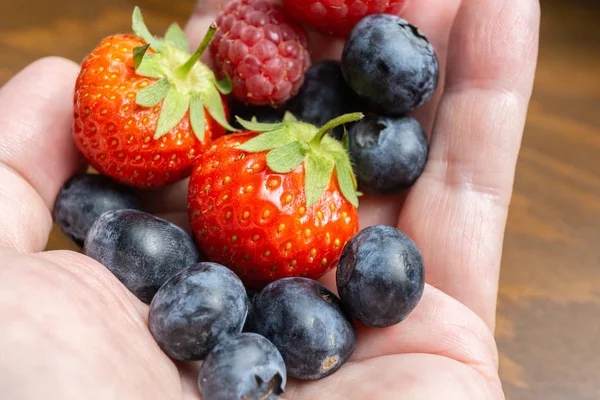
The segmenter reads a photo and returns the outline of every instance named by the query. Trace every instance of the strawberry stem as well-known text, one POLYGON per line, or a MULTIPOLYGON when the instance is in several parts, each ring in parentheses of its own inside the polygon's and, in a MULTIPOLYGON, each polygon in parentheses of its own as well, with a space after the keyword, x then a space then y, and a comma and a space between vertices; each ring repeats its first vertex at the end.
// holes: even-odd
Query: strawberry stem
POLYGON ((177 69, 177 75, 181 77, 185 77, 201 57, 204 52, 209 45, 215 35, 218 28, 215 21, 210 26, 206 34, 203 39, 198 48, 186 62, 177 69))
POLYGON ((324 136, 330 131, 336 127, 347 123, 352 122, 358 121, 364 117, 363 113, 358 112, 354 113, 345 114, 333 119, 328 122, 322 127, 319 130, 312 139, 310 144, 315 147, 319 145, 324 136))

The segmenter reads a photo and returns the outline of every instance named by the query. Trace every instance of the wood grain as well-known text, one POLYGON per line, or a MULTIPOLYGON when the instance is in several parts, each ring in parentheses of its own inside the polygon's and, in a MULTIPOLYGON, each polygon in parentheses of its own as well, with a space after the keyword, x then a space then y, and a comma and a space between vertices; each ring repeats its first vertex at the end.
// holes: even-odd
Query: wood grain
POLYGON ((600 252, 600 63, 600 4, 595 0, 580 1, 542 0, 542 22, 541 47, 535 87, 518 166, 505 243, 500 285, 497 338, 501 353, 501 372, 507 394, 513 400, 547 399, 552 400, 595 400, 600 398, 600 252))
MULTIPOLYGON (((538 73, 520 158, 506 236, 499 297, 497 337, 500 349, 501 373, 508 398, 512 400, 600 400, 600 258, 600 27, 600 4, 595 0, 542 0, 542 37, 538 73)), ((128 30, 133 2, 117 0, 90 1, 72 0, 3 0, 0 21, 0 85, 28 63, 42 56, 57 55, 80 61, 105 35, 128 30)), ((164 29, 174 20, 183 24, 193 7, 193 0, 141 0, 134 3, 142 7, 149 24, 156 33, 164 29)), ((76 248, 56 229, 47 244, 49 249, 76 248)))

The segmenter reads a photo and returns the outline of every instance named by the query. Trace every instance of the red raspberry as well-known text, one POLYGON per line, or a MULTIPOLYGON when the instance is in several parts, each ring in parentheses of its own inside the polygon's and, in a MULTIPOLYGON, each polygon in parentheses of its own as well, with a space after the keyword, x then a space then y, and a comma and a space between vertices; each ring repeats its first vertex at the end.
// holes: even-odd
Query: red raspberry
POLYGON ((256 105, 280 105, 296 94, 304 81, 304 74, 310 65, 306 34, 300 26, 288 18, 280 7, 261 0, 236 0, 230 2, 217 18, 219 29, 211 44, 211 52, 218 72, 222 74, 226 73, 231 77, 233 84, 233 94, 241 101, 256 105))
POLYGON ((328 34, 336 36, 346 37, 359 20, 368 15, 372 14, 385 13, 398 15, 402 9, 406 0, 283 0, 285 11, 295 19, 299 21, 315 27, 328 34))

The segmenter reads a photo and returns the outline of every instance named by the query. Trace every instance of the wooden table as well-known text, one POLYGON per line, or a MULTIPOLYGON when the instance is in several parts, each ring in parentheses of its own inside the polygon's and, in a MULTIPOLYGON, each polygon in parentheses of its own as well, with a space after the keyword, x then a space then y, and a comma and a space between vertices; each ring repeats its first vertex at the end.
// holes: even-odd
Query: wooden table
MULTIPOLYGON (((595 0, 542 0, 543 19, 541 53, 536 85, 517 173, 516 186, 509 217, 500 287, 497 337, 501 353, 501 372, 508 398, 514 400, 600 400, 600 253, 600 27, 600 4, 595 0)), ((0 85, 33 59, 47 55, 61 55, 78 61, 84 57, 103 36, 120 31, 128 31, 133 2, 118 0, 89 1, 73 0, 2 0, 0 19, 0 85)), ((173 19, 183 24, 193 7, 193 0, 138 0, 149 24, 155 32, 163 31, 173 19)), ((49 248, 73 247, 59 232, 55 231, 50 239, 49 248)))

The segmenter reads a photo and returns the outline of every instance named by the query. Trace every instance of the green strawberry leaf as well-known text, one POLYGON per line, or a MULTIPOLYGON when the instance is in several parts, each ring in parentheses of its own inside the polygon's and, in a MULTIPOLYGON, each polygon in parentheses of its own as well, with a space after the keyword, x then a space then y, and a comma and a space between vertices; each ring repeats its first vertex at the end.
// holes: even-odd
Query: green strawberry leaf
POLYGON ((182 120, 189 108, 189 97, 177 90, 170 90, 164 101, 161 113, 158 121, 154 139, 158 139, 166 134, 170 131, 182 120))
POLYGON ((297 122, 293 123, 288 123, 289 128, 293 133, 295 135, 302 140, 308 142, 313 138, 318 130, 314 125, 308 123, 302 122, 297 122))
POLYGON ((199 96, 193 95, 190 100, 190 119, 193 131, 200 142, 204 142, 205 136, 205 114, 204 107, 202 103, 202 100, 199 96))
POLYGON ((298 140, 288 133, 287 130, 282 128, 277 130, 269 131, 259 135, 236 147, 237 149, 249 152, 258 152, 278 148, 296 140, 298 140))
POLYGON ((136 70, 137 70, 142 62, 147 51, 150 46, 151 45, 147 44, 145 45, 133 48, 133 56, 134 66, 136 70))
POLYGON ((286 125, 283 123, 264 123, 256 122, 255 118, 251 121, 245 120, 236 115, 236 119, 241 126, 249 131, 262 132, 267 132, 283 128, 286 125))
POLYGON ((321 139, 320 149, 324 151, 329 154, 339 154, 344 157, 346 157, 348 153, 340 142, 332 137, 327 135, 326 135, 321 139))
POLYGON ((214 83, 217 88, 222 95, 227 95, 231 93, 232 91, 232 82, 229 76, 226 74, 225 78, 221 80, 220 81, 215 79, 214 83))
POLYGON ((189 53, 190 49, 189 48, 189 43, 187 38, 184 32, 181 28, 177 23, 172 23, 169 27, 165 35, 166 42, 181 50, 186 53, 189 53))
POLYGON ((290 111, 286 111, 284 114, 283 121, 286 122, 298 122, 296 118, 290 111))
POLYGON ((311 207, 319 200, 329 185, 332 178, 337 179, 341 194, 353 206, 358 207, 357 186, 351 163, 347 151, 342 143, 327 135, 328 131, 342 124, 358 120, 364 116, 360 113, 346 114, 330 121, 320 129, 311 124, 297 121, 291 113, 286 113, 283 122, 274 124, 268 123, 260 123, 255 120, 249 121, 236 117, 240 124, 249 131, 261 133, 235 148, 252 153, 270 150, 266 156, 268 167, 273 171, 279 173, 288 173, 296 169, 304 161, 305 173, 305 186, 306 206, 311 207), (336 171, 336 177, 333 178, 334 167, 336 171))
POLYGON ((137 75, 161 79, 154 84, 139 91, 136 100, 139 105, 147 107, 156 105, 164 100, 155 133, 155 138, 159 138, 174 128, 186 114, 189 108, 191 128, 200 141, 204 140, 206 123, 205 111, 222 126, 231 131, 236 131, 229 123, 226 116, 222 96, 231 93, 232 85, 230 78, 218 81, 211 69, 199 61, 203 53, 208 47, 218 28, 216 23, 212 23, 197 50, 190 55, 188 39, 180 26, 175 23, 171 24, 167 30, 164 39, 153 36, 146 26, 139 7, 135 7, 132 17, 132 28, 135 34, 148 43, 144 46, 133 49, 134 63, 137 75), (150 47, 156 52, 147 54, 150 47))
POLYGON ((272 150, 268 153, 266 159, 268 167, 275 172, 280 173, 287 173, 292 171, 298 167, 304 160, 310 148, 307 143, 296 140, 272 150))
POLYGON ((133 13, 132 18, 132 29, 135 34, 140 37, 148 43, 155 50, 159 52, 162 51, 163 47, 162 42, 152 35, 148 29, 145 23, 140 9, 136 6, 133 13))
POLYGON ((136 103, 141 106, 146 107, 152 107, 156 105, 162 101, 173 87, 166 78, 164 78, 146 87, 141 89, 140 89, 136 97, 136 103))
POLYGON ((205 89, 200 94, 204 105, 209 113, 219 124, 225 128, 230 131, 237 131, 235 128, 231 127, 225 115, 224 107, 223 102, 221 95, 216 88, 212 85, 207 85, 205 89))
POLYGON ((305 190, 307 207, 311 207, 313 205, 319 200, 326 189, 329 185, 334 167, 334 161, 328 157, 312 151, 306 159, 305 164, 305 190))
POLYGON ((349 142, 348 129, 347 131, 345 124, 343 127, 343 134, 341 142, 342 142, 343 147, 345 150, 349 150, 349 142))
POLYGON ((338 183, 343 196, 350 202, 353 206, 358 207, 358 199, 356 193, 355 179, 349 162, 347 157, 340 154, 334 154, 335 166, 338 183))
POLYGON ((348 161, 349 166, 348 167, 350 172, 350 176, 352 180, 356 193, 357 196, 362 196, 362 193, 361 193, 357 191, 358 187, 358 185, 356 177, 354 173, 354 171, 351 164, 349 160, 348 161))
POLYGON ((141 62, 136 69, 136 72, 138 75, 152 78, 164 78, 164 73, 162 69, 161 58, 160 54, 147 54, 142 58, 141 62))

